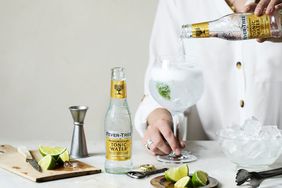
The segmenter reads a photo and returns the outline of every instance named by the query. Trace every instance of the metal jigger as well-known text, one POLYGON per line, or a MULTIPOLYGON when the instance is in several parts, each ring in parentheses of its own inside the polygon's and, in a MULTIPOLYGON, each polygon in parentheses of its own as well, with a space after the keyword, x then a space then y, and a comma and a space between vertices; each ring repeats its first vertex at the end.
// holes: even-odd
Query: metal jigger
POLYGON ((70 153, 71 157, 76 158, 81 158, 86 157, 89 155, 88 154, 85 135, 84 130, 84 120, 88 107, 86 106, 70 106, 69 109, 72 115, 74 122, 74 126, 72 138, 71 147, 70 153))

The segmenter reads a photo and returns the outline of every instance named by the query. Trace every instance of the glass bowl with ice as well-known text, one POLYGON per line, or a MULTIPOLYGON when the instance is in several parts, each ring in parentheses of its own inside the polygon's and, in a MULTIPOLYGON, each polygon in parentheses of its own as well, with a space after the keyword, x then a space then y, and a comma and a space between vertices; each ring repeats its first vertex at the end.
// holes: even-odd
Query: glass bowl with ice
POLYGON ((225 155, 234 163, 241 167, 258 168, 262 167, 266 167, 274 163, 278 159, 282 152, 282 130, 278 129, 276 125, 264 125, 254 117, 248 119, 241 125, 234 125, 230 127, 225 128, 221 130, 217 133, 218 137, 218 141, 225 155))

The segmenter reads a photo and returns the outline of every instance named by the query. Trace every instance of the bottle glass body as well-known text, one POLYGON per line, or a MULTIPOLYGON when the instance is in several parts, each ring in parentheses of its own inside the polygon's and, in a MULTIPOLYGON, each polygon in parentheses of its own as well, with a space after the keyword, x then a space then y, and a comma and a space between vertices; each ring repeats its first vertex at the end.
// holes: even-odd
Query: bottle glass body
POLYGON ((132 123, 126 97, 126 82, 124 74, 123 68, 112 68, 111 93, 111 98, 109 107, 105 117, 105 128, 106 146, 106 150, 105 171, 108 173, 125 173, 132 168, 132 160, 131 156, 132 150, 132 123))
POLYGON ((258 38, 282 38, 282 10, 276 11, 271 15, 263 15, 258 17, 253 14, 249 13, 236 13, 227 15, 213 21, 192 24, 182 25, 181 38, 198 38, 215 37, 224 39, 229 40, 244 40, 258 38))

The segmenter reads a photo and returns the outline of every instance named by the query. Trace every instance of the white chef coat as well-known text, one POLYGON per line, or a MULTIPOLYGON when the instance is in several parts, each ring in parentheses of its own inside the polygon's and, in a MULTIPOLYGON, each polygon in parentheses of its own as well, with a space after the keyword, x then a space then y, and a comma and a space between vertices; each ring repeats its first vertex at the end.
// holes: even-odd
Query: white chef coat
MULTIPOLYGON (((216 139, 216 132, 221 128, 235 124, 242 124, 245 119, 254 116, 264 124, 278 125, 282 129, 282 42, 269 42, 259 43, 255 40, 237 41, 231 41, 215 38, 208 38, 206 39, 186 39, 184 44, 186 54, 196 59, 202 69, 204 77, 205 85, 204 93, 196 106, 201 123, 205 132, 210 139, 216 139)), ((161 106, 151 97, 148 87, 148 81, 150 69, 155 57, 161 54, 173 55, 179 53, 179 36, 181 25, 190 23, 194 23, 217 19, 233 12, 224 0, 160 0, 157 11, 150 43, 150 53, 149 64, 145 78, 145 97, 140 104, 135 115, 135 126, 142 137, 146 129, 146 121, 147 117, 152 111, 161 106)), ((175 122, 181 123, 183 118, 179 116, 173 117, 175 122)))

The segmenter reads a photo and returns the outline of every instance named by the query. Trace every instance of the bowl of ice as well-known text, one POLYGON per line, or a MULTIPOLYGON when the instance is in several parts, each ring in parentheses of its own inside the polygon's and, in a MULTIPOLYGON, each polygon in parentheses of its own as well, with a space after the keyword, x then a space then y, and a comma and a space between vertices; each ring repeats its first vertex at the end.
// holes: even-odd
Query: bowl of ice
POLYGON ((248 119, 241 125, 233 125, 229 127, 222 129, 217 133, 218 137, 218 141, 224 153, 231 161, 239 166, 244 167, 257 167, 268 166, 274 163, 279 157, 282 152, 282 130, 278 129, 276 125, 261 125, 263 124, 253 117, 248 119))

